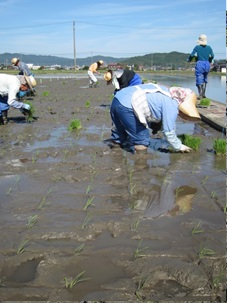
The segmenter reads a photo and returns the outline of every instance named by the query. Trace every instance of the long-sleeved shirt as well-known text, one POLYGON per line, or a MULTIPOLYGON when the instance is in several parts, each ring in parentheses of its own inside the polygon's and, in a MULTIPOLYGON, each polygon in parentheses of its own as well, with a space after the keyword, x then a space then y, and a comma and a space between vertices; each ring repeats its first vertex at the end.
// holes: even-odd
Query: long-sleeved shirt
POLYGON ((28 67, 26 63, 19 61, 17 65, 17 66, 20 71, 20 75, 23 75, 30 76, 32 73, 28 67))
MULTIPOLYGON (((163 94, 162 92, 147 93, 146 97, 148 105, 151 115, 154 119, 158 121, 162 121, 163 131, 165 137, 169 144, 176 150, 180 150, 182 143, 178 138, 175 131, 177 117, 179 112, 178 107, 178 102, 174 99, 168 96, 168 87, 160 86, 163 91, 167 92, 167 94, 163 94)), ((136 86, 132 86, 121 90, 117 92, 115 96, 122 105, 128 108, 133 109, 132 102, 133 97, 133 93, 137 91, 136 86)), ((145 89, 155 90, 156 86, 152 84, 144 84, 139 86, 142 90, 145 89)))
POLYGON ((8 105, 9 105, 15 108, 20 108, 24 105, 22 104, 24 103, 17 101, 17 93, 18 93, 20 89, 21 83, 17 76, 13 75, 4 74, 0 74, 0 95, 4 96, 8 96, 8 100, 7 101, 8 105))
POLYGON ((203 45, 199 45, 195 46, 188 59, 190 62, 195 55, 197 56, 197 61, 207 61, 212 62, 213 58, 214 58, 214 54, 212 49, 209 45, 201 46, 203 45))

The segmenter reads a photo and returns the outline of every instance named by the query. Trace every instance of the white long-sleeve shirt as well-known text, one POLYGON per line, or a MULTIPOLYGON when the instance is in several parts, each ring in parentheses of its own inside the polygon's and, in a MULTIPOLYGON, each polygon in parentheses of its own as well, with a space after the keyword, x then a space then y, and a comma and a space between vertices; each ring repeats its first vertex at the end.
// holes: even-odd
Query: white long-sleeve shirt
POLYGON ((8 98, 7 103, 11 106, 15 108, 20 108, 24 105, 22 104, 24 103, 17 101, 17 93, 19 92, 21 84, 20 81, 17 76, 13 75, 4 74, 0 74, 0 95, 4 96, 8 96, 8 98))

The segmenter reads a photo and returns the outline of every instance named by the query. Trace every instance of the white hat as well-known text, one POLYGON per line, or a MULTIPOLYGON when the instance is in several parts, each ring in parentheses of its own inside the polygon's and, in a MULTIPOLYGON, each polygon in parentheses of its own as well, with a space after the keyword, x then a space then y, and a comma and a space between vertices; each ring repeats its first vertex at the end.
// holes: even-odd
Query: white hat
POLYGON ((197 42, 198 44, 202 45, 206 45, 207 43, 207 36, 205 34, 201 34, 198 39, 197 42))
POLYGON ((97 61, 100 63, 101 66, 103 63, 103 61, 101 60, 97 61))

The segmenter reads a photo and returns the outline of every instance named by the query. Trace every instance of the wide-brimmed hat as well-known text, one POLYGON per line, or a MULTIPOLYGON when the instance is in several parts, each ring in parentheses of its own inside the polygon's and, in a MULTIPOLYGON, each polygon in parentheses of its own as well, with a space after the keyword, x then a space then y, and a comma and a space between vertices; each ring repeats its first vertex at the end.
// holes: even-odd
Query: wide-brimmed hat
POLYGON ((112 74, 109 72, 105 72, 104 75, 104 80, 108 81, 107 82, 111 81, 112 77, 112 74))
POLYGON ((11 61, 12 64, 15 65, 16 65, 19 60, 20 62, 20 59, 18 58, 12 58, 11 61))
POLYGON ((198 39, 197 42, 198 44, 202 45, 206 45, 207 43, 207 36, 205 34, 201 34, 198 39))
POLYGON ((174 87, 170 87, 169 90, 172 98, 176 100, 178 103, 178 107, 181 112, 189 117, 193 118, 197 118, 199 119, 201 118, 198 111, 196 107, 197 99, 195 92, 188 88, 174 87))
POLYGON ((31 75, 29 76, 24 76, 27 83, 30 89, 32 90, 34 86, 35 87, 37 84, 35 78, 31 75))

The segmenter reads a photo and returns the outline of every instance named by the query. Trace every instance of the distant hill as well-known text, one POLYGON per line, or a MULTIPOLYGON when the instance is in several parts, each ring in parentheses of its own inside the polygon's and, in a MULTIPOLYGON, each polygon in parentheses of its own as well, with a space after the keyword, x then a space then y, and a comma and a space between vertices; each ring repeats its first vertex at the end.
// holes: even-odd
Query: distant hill
MULTIPOLYGON (((169 53, 154 53, 148 54, 141 56, 137 56, 129 58, 118 58, 102 56, 96 56, 84 58, 76 58, 76 65, 83 66, 89 66, 90 64, 99 60, 103 60, 106 64, 115 63, 120 63, 123 65, 133 65, 142 66, 150 68, 152 66, 163 66, 175 69, 181 67, 185 67, 187 58, 188 58, 189 54, 174 51, 169 53)), ((45 66, 58 65, 71 67, 74 66, 74 59, 59 57, 55 56, 31 55, 27 55, 16 53, 4 53, 0 55, 0 64, 11 65, 11 59, 14 57, 20 58, 23 62, 32 64, 40 66, 45 66)))

